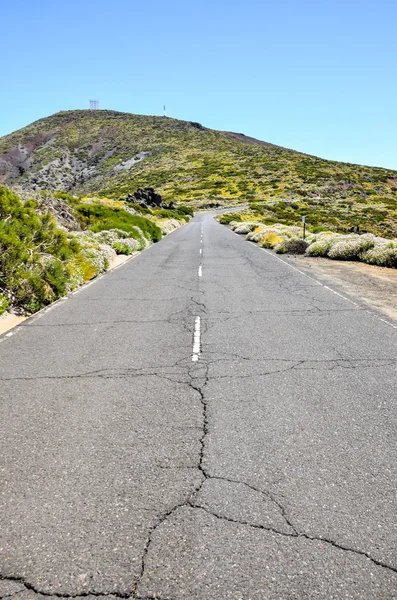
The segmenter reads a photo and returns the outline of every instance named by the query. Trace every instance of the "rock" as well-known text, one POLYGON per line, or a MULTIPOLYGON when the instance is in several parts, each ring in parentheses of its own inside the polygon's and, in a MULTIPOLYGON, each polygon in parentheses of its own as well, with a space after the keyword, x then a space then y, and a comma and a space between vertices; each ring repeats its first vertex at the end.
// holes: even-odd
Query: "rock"
POLYGON ((125 199, 126 202, 141 204, 143 206, 153 206, 160 207, 162 202, 162 198, 160 194, 156 192, 153 187, 149 187, 144 189, 140 188, 133 194, 129 194, 125 199))
POLYGON ((166 203, 162 203, 162 208, 169 210, 175 210, 177 207, 175 203, 171 201, 172 202, 166 203))

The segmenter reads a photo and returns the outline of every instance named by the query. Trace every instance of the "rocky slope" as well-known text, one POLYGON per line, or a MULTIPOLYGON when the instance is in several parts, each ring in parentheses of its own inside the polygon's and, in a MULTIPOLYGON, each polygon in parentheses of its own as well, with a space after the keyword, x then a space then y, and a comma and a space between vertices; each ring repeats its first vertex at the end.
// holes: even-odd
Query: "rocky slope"
POLYGON ((353 226, 393 237, 397 236, 397 171, 329 161, 283 148, 235 133, 211 130, 197 123, 180 121, 168 118, 143 116, 104 110, 92 111, 78 110, 57 113, 0 139, 0 182, 27 190, 62 190, 85 196, 100 196, 118 200, 132 194, 140 187, 152 187, 162 194, 164 201, 192 202, 196 205, 227 202, 250 202, 253 208, 270 219, 292 224, 305 213, 313 225, 345 230, 353 226))
POLYGON ((0 139, 0 181, 9 185, 17 184, 30 189, 59 189, 81 193, 101 192, 113 197, 132 192, 138 187, 152 185, 171 199, 214 198, 262 199, 284 196, 292 197, 313 196, 337 197, 341 196, 381 194, 396 198, 397 184, 397 172, 385 169, 365 167, 324 160, 279 147, 239 134, 210 130, 197 123, 186 122, 167 118, 143 116, 111 111, 92 111, 78 110, 57 113, 0 139))

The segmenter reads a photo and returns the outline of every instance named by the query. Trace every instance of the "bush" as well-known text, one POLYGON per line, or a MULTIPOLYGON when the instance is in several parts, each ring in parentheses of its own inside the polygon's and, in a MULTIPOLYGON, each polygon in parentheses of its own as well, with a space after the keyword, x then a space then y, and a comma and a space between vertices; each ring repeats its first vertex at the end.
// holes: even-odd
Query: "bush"
POLYGON ((258 227, 256 228, 252 231, 248 233, 246 237, 247 241, 258 242, 259 242, 263 234, 266 230, 265 227, 261 226, 263 227, 258 227))
POLYGON ((133 203, 128 203, 128 208, 132 208, 133 209, 137 212, 141 214, 145 214, 150 215, 152 214, 152 211, 147 207, 139 204, 133 203))
POLYGON ((259 246, 265 248, 272 248, 281 243, 284 239, 284 238, 275 231, 270 230, 263 233, 258 242, 259 246))
POLYGON ((361 255, 361 259, 365 262, 369 264, 386 267, 393 268, 397 268, 397 243, 393 242, 385 242, 383 243, 378 243, 372 248, 361 255))
POLYGON ((176 210, 180 213, 192 217, 194 216, 194 212, 192 208, 188 206, 184 205, 177 205, 177 206, 176 210))
POLYGON ((82 270, 84 279, 86 281, 105 271, 116 257, 116 252, 109 243, 102 243, 92 231, 86 231, 86 232, 70 234, 75 241, 78 248, 78 253, 74 260, 82 270))
POLYGON ((232 226, 233 231, 238 234, 243 234, 243 235, 247 234, 255 229, 258 225, 258 223, 254 222, 244 222, 242 223, 236 223, 238 224, 232 226))
POLYGON ((78 205, 77 210, 82 222, 89 225, 92 229, 79 233, 67 234, 57 226, 54 218, 49 214, 41 214, 37 212, 38 206, 35 200, 29 200, 25 202, 6 188, 0 186, 0 315, 10 306, 18 306, 30 312, 34 312, 57 299, 84 282, 105 271, 116 257, 116 253, 130 254, 134 251, 146 247, 148 240, 156 241, 161 238, 161 230, 156 224, 143 217, 132 215, 121 209, 108 208, 102 205, 78 205), (114 223, 119 224, 117 228, 108 228, 114 223))
POLYGON ((136 251, 140 250, 137 240, 130 238, 131 239, 121 239, 114 242, 111 246, 115 250, 116 254, 120 254, 129 255, 136 251))
POLYGON ((284 240, 275 246, 274 249, 276 253, 284 254, 285 253, 296 255, 300 255, 305 254, 307 248, 309 244, 306 240, 299 238, 290 238, 284 240))
POLYGON ((148 240, 155 242, 159 241, 162 236, 161 229, 155 225, 152 221, 144 217, 137 215, 133 215, 126 210, 121 208, 114 208, 105 206, 98 204, 81 204, 76 207, 76 214, 82 227, 90 229, 95 232, 112 229, 119 229, 131 234, 136 239, 141 240, 141 233, 148 240))
POLYGON ((58 228, 53 217, 48 214, 40 215, 34 210, 37 206, 36 202, 31 200, 23 203, 20 198, 4 187, 0 187, 0 294, 6 298, 8 304, 17 304, 29 310, 35 310, 59 297, 66 292, 67 275, 63 262, 71 258, 76 250, 74 246, 68 239, 65 233, 58 228))
POLYGON ((364 252, 374 247, 376 239, 374 235, 369 234, 367 235, 361 235, 343 236, 343 239, 336 240, 332 245, 328 252, 328 257, 333 259, 348 260, 356 260, 360 259, 360 255, 364 252))
POLYGON ((104 230, 94 234, 94 238, 99 242, 107 245, 114 249, 117 254, 123 254, 130 255, 132 252, 140 250, 145 245, 142 241, 128 236, 132 235, 118 229, 112 230, 104 230))
POLYGON ((91 278, 96 274, 91 274, 91 276, 85 276, 88 268, 91 268, 91 265, 80 256, 76 256, 73 260, 68 262, 65 266, 65 271, 67 275, 67 290, 68 292, 78 287, 91 278))
POLYGON ((167 235, 176 229, 181 225, 181 221, 174 219, 167 219, 158 222, 158 226, 161 228, 163 235, 167 235))
POLYGON ((156 217, 167 219, 175 219, 182 220, 184 223, 189 221, 191 216, 187 214, 176 209, 177 210, 165 209, 161 209, 157 210, 154 210, 152 214, 156 217))
POLYGON ((88 269, 88 279, 98 275, 107 269, 110 264, 111 260, 111 252, 107 253, 103 251, 103 248, 97 248, 93 246, 86 246, 81 249, 81 256, 86 259, 86 265, 88 269))
POLYGON ((234 220, 230 220, 230 227, 237 232, 243 232, 249 230, 245 237, 249 241, 257 242, 259 246, 266 248, 272 248, 278 253, 305 254, 344 260, 356 260, 380 266, 397 268, 397 240, 387 240, 369 233, 361 234, 343 234, 337 233, 317 227, 316 232, 312 231, 307 232, 306 240, 296 237, 301 228, 296 225, 290 226, 277 222, 271 225, 265 225, 266 216, 261 216, 259 221, 248 221, 249 218, 254 219, 254 215, 243 215, 242 219, 248 220, 236 220, 236 215, 231 215, 234 220))
POLYGON ((4 313, 6 311, 9 306, 9 301, 4 294, 0 294, 0 315, 4 313))
POLYGON ((76 205, 79 201, 80 200, 68 192, 62 191, 58 191, 53 195, 58 199, 65 200, 72 206, 76 205))
POLYGON ((337 233, 329 236, 317 236, 316 241, 309 245, 306 251, 307 254, 311 256, 317 256, 324 257, 328 256, 328 253, 336 239, 340 237, 337 233))
POLYGON ((238 221, 241 222, 241 217, 239 213, 225 213, 219 217, 219 223, 221 224, 228 225, 232 223, 233 221, 236 222, 238 221))

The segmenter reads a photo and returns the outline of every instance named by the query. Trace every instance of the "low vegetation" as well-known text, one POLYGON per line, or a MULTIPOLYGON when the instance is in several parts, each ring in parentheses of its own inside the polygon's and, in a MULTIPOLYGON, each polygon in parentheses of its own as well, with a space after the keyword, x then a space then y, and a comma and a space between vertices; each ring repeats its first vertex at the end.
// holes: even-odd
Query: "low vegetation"
POLYGON ((151 243, 159 241, 164 233, 168 233, 189 219, 190 210, 168 211, 149 211, 146 216, 134 214, 111 203, 103 204, 87 203, 65 193, 49 194, 41 193, 34 199, 23 199, 4 186, 0 186, 0 315, 11 307, 24 312, 32 313, 108 269, 117 254, 129 254, 141 250, 151 243), (82 231, 69 231, 58 223, 55 215, 58 199, 61 203, 62 215, 67 211, 68 222, 81 227, 82 231), (50 204, 54 214, 44 210, 50 204))
POLYGON ((0 177, 10 185, 18 184, 27 189, 54 189, 74 194, 93 195, 119 200, 141 187, 151 186, 161 193, 165 201, 178 201, 196 206, 249 203, 251 208, 272 221, 291 225, 305 213, 313 226, 336 230, 358 226, 377 235, 396 237, 397 171, 325 160, 236 134, 216 131, 188 122, 167 118, 136 115, 111 111, 79 111, 62 112, 40 120, 0 140, 0 177))
POLYGON ((86 204, 80 204, 76 207, 75 212, 82 227, 87 228, 95 232, 112 229, 118 229, 130 234, 130 236, 143 243, 142 233, 145 238, 155 242, 159 241, 162 236, 161 229, 152 221, 140 215, 131 214, 123 208, 115 208, 98 204, 86 204))
POLYGON ((40 215, 36 212, 37 204, 32 200, 24 203, 14 194, 5 188, 0 188, 0 310, 4 312, 11 304, 21 306, 29 311, 33 311, 65 294, 67 290, 67 283, 70 278, 69 270, 75 259, 79 257, 79 243, 75 240, 69 239, 66 233, 58 228, 53 217, 48 214, 40 215))
POLYGON ((257 220, 270 225, 276 223, 292 226, 301 226, 302 215, 306 217, 306 221, 312 232, 317 232, 330 230, 339 233, 348 233, 355 231, 362 233, 371 233, 375 235, 393 239, 397 236, 397 204, 393 201, 373 198, 373 206, 361 202, 345 201, 314 201, 307 200, 302 203, 281 201, 270 203, 251 203, 248 210, 238 213, 229 213, 222 215, 220 222, 227 225, 234 220, 257 220))
POLYGON ((0 139, 0 180, 13 188, 0 187, 0 314, 12 306, 32 313, 106 269, 117 254, 128 254, 143 249, 191 218, 194 208, 247 204, 247 211, 222 215, 220 222, 231 226, 252 241, 281 253, 299 253, 345 260, 359 260, 383 266, 396 267, 397 208, 397 171, 324 160, 236 134, 211 130, 196 123, 108 111, 66 111, 41 120, 0 139), (139 188, 153 187, 162 194, 165 207, 135 205, 134 193, 139 188), (301 240, 301 219, 304 214, 308 225, 307 242, 301 240))
MULTIPOLYGON (((391 240, 370 234, 359 234, 355 233, 345 234, 336 233, 331 231, 315 232, 311 231, 307 233, 306 239, 302 239, 302 229, 296 226, 290 226, 279 223, 268 225, 259 221, 234 220, 229 223, 232 230, 245 236, 248 241, 256 242, 259 246, 272 249, 278 254, 306 254, 310 256, 319 256, 337 260, 352 260, 385 267, 397 268, 397 239, 391 240)), ((224 220, 222 215, 220 221, 224 220)))

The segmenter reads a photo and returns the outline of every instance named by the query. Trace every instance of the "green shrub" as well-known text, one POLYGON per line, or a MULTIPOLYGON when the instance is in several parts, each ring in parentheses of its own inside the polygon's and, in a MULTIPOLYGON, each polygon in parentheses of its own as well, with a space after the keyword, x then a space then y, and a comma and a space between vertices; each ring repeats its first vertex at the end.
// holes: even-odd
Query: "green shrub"
POLYGON ((59 297, 66 292, 67 275, 63 265, 63 261, 70 259, 75 251, 75 247, 69 241, 65 233, 58 228, 53 217, 49 214, 39 215, 35 210, 37 204, 33 201, 23 202, 13 193, 2 185, 0 189, 0 293, 7 298, 10 303, 19 305, 29 310, 35 310, 59 297))
POLYGON ((188 206, 184 205, 177 205, 176 211, 180 213, 192 217, 194 216, 194 212, 192 208, 188 206))
POLYGON ((68 192, 62 191, 58 191, 54 194, 56 198, 60 199, 65 200, 72 206, 77 205, 79 201, 80 200, 68 192))
POLYGON ((221 224, 228 225, 233 221, 241 221, 241 215, 238 213, 225 213, 219 217, 219 223, 221 224))
POLYGON ((35 200, 23 201, 4 186, 0 188, 0 314, 6 310, 10 305, 19 306, 30 312, 36 311, 107 269, 118 253, 129 254, 146 246, 149 240, 158 241, 161 237, 161 230, 152 221, 140 216, 133 215, 121 209, 114 209, 101 205, 87 205, 81 204, 75 209, 82 223, 92 228, 80 233, 66 233, 57 226, 53 217, 49 214, 38 214, 39 207, 35 200), (108 229, 115 224, 119 227, 108 229))
POLYGON ((137 215, 133 215, 126 210, 121 208, 114 208, 105 206, 98 204, 79 204, 76 208, 76 214, 82 227, 91 229, 93 232, 97 232, 110 229, 119 229, 131 234, 135 238, 140 240, 140 236, 137 232, 137 227, 149 241, 158 242, 162 236, 161 230, 157 225, 147 218, 137 215))
POLYGON ((141 214, 145 214, 150 215, 152 214, 152 212, 148 207, 135 203, 128 203, 128 207, 133 209, 137 212, 141 214))
POLYGON ((183 221, 185 222, 190 220, 190 216, 187 214, 178 210, 164 209, 153 210, 154 217, 155 216, 159 218, 184 220, 183 221))
POLYGON ((0 315, 4 313, 7 309, 9 306, 9 301, 7 297, 3 294, 0 294, 0 315))

